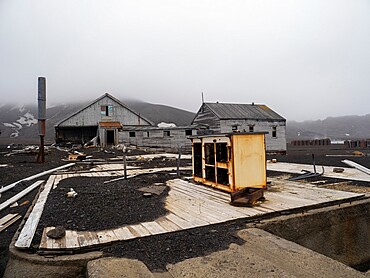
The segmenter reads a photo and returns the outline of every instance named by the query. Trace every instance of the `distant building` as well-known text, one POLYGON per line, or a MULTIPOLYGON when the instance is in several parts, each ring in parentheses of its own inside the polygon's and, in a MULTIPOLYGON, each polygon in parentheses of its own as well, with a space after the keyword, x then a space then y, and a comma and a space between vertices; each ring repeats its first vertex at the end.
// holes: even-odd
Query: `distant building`
POLYGON ((151 126, 154 124, 143 117, 109 94, 106 93, 85 107, 81 109, 59 123, 55 127, 55 139, 57 143, 64 142, 69 142, 83 144, 96 137, 101 146, 114 145, 119 144, 119 131, 125 126, 129 126, 133 127, 138 126, 151 126))
POLYGON ((265 139, 266 141, 266 151, 270 153, 276 152, 279 153, 286 153, 286 119, 281 116, 265 105, 249 104, 240 104, 220 103, 203 103, 192 122, 192 125, 201 125, 206 126, 215 133, 244 132, 267 132, 265 139))
POLYGON ((156 148, 175 151, 179 149, 191 151, 191 142, 188 137, 194 135, 202 135, 216 133, 245 132, 266 132, 266 152, 286 153, 286 120, 265 105, 212 103, 203 103, 192 122, 191 125, 178 127, 167 125, 160 127, 154 126, 153 122, 145 118, 111 95, 106 93, 91 103, 60 122, 55 127, 55 139, 57 143, 68 142, 79 144, 84 144, 95 138, 95 142, 102 147, 116 145, 120 143, 141 147, 156 148))
POLYGON ((156 148, 167 150, 177 151, 181 148, 183 150, 191 150, 191 141, 186 137, 197 134, 196 129, 202 128, 195 126, 174 127, 163 123, 163 127, 156 127, 153 122, 145 118, 108 93, 106 93, 88 105, 74 113, 60 122, 55 127, 55 139, 57 143, 68 142, 76 144, 84 144, 95 138, 97 145, 104 147, 120 144, 130 145, 140 147, 156 148))

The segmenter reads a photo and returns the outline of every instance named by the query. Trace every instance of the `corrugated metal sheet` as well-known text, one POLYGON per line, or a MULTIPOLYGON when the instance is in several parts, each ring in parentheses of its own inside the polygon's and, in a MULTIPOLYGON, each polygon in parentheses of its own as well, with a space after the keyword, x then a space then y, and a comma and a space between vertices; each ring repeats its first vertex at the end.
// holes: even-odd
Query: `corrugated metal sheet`
POLYGON ((265 105, 249 104, 241 104, 219 103, 204 103, 218 118, 223 119, 248 119, 267 120, 265 119, 274 120, 285 120, 284 118, 265 105))
POLYGON ((99 122, 99 126, 101 127, 110 128, 122 128, 122 126, 120 122, 99 122))

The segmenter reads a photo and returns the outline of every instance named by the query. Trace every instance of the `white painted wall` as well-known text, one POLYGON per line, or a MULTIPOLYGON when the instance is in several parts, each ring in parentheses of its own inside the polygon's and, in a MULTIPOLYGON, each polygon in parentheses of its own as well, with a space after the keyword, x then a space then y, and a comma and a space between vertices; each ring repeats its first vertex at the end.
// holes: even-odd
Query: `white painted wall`
POLYGON ((140 125, 150 125, 150 123, 145 120, 117 102, 107 96, 106 96, 101 99, 87 107, 75 115, 61 123, 59 126, 96 126, 99 122, 112 121, 116 122, 120 122, 124 125, 131 125, 135 126, 140 125), (101 115, 101 107, 106 105, 112 105, 113 107, 112 116, 107 116, 101 115))
POLYGON ((254 125, 254 132, 269 132, 265 135, 266 147, 266 151, 271 152, 277 151, 278 152, 286 152, 286 127, 285 122, 279 121, 266 121, 246 120, 240 119, 242 120, 220 120, 220 127, 221 125, 220 133, 227 133, 232 132, 232 125, 238 125, 238 129, 242 132, 244 130, 249 133, 249 125, 254 125), (275 139, 272 136, 273 126, 276 126, 277 135, 275 139))

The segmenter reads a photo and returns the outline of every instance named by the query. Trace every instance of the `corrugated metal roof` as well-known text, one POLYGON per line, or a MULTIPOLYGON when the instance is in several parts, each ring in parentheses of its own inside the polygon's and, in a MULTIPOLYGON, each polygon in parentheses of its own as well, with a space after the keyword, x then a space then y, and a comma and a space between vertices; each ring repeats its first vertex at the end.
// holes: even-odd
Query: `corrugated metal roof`
POLYGON ((122 128, 122 126, 120 122, 99 122, 99 126, 109 128, 122 128))
POLYGON ((242 119, 273 120, 285 120, 284 118, 265 105, 251 104, 242 104, 220 103, 204 103, 218 118, 223 119, 242 119))

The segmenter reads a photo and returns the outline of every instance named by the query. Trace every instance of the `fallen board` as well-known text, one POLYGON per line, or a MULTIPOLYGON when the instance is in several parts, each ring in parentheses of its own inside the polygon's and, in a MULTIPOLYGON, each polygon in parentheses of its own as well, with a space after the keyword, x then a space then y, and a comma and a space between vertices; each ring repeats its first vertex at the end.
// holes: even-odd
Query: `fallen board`
POLYGON ((335 201, 348 202, 362 197, 364 194, 359 194, 315 187, 296 182, 289 182, 285 185, 277 181, 276 190, 272 190, 265 193, 266 201, 254 207, 234 207, 229 204, 230 200, 229 194, 206 186, 195 184, 179 179, 175 179, 167 182, 171 189, 166 199, 166 209, 170 212, 165 216, 161 217, 153 221, 132 225, 127 225, 113 229, 95 232, 77 231, 67 231, 65 241, 56 244, 53 239, 45 238, 45 231, 44 233, 39 248, 49 250, 70 250, 106 244, 111 242, 129 240, 137 238, 183 230, 212 224, 221 223, 237 219, 243 219, 285 211, 301 208, 306 208, 315 206, 320 207, 335 201))
POLYGON ((48 195, 54 183, 55 175, 51 175, 47 181, 45 185, 38 198, 38 199, 21 231, 15 244, 16 247, 21 248, 29 248, 31 244, 33 237, 40 219, 48 195))
POLYGON ((39 186, 44 182, 42 179, 41 181, 37 181, 28 187, 17 194, 10 198, 6 201, 0 204, 0 211, 1 211, 7 207, 14 203, 29 193, 39 186))

